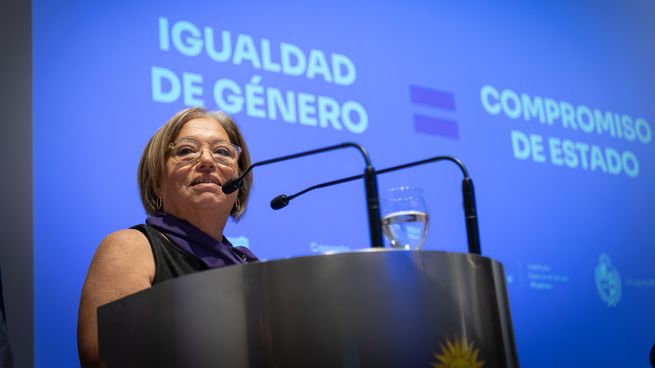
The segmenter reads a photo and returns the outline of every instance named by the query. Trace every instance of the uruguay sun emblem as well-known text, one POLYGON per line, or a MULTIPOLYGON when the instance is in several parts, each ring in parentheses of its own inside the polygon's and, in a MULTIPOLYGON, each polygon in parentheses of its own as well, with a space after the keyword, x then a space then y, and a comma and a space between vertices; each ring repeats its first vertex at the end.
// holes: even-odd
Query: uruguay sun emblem
POLYGON ((433 368, 482 368, 486 362, 478 360, 479 349, 475 349, 473 343, 460 338, 456 336, 454 342, 450 342, 450 338, 446 337, 446 345, 440 344, 441 354, 434 352, 433 353, 438 362, 431 363, 433 368))

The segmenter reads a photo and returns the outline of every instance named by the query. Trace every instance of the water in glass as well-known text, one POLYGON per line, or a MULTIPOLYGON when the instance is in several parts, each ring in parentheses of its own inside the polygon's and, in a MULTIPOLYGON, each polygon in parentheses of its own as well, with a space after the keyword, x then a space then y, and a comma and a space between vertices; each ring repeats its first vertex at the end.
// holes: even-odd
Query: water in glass
POLYGON ((391 246, 395 248, 412 249, 422 249, 424 243, 427 235, 429 221, 429 217, 421 189, 413 187, 401 187, 388 190, 382 200, 382 211, 383 213, 382 224, 384 234, 389 241, 391 246))

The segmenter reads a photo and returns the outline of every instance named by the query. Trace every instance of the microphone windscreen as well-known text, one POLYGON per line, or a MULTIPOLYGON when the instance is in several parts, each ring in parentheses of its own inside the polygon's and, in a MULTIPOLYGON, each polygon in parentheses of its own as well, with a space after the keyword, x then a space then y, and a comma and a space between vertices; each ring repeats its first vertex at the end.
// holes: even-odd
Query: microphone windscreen
POLYGON ((270 205, 272 209, 277 210, 278 210, 287 206, 289 202, 288 197, 283 194, 278 196, 271 200, 270 205))
POLYGON ((224 194, 230 194, 237 190, 241 187, 241 180, 239 180, 239 178, 228 179, 222 186, 222 190, 224 194))

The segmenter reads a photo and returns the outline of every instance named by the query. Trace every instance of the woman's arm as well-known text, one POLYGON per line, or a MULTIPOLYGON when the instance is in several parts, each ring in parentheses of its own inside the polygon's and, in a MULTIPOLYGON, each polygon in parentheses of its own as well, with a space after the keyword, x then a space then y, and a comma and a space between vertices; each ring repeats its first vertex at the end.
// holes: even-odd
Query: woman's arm
POLYGON ((99 246, 92 260, 82 291, 78 319, 78 350, 82 368, 105 366, 100 362, 98 341, 97 320, 97 307, 150 287, 154 278, 155 266, 153 255, 147 239, 142 233, 136 230, 129 229, 115 232, 106 237, 99 246))

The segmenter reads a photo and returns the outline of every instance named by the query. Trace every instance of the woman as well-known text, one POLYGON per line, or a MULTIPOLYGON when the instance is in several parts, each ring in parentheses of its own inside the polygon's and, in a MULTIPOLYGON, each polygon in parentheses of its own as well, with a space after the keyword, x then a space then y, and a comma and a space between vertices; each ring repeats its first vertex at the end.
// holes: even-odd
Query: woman
POLYGON ((190 273, 222 266, 257 261, 256 256, 245 248, 232 246, 222 234, 229 215, 237 222, 245 211, 252 180, 251 173, 246 177, 242 189, 229 195, 223 194, 221 186, 227 180, 237 176, 250 165, 249 153, 244 140, 236 125, 230 117, 220 112, 210 112, 203 108, 189 108, 178 113, 159 129, 146 145, 139 164, 138 177, 141 199, 148 216, 145 224, 112 233, 102 241, 92 260, 82 292, 78 320, 78 348, 82 367, 102 366, 99 356, 96 313, 99 306, 144 289, 160 282, 190 273))

